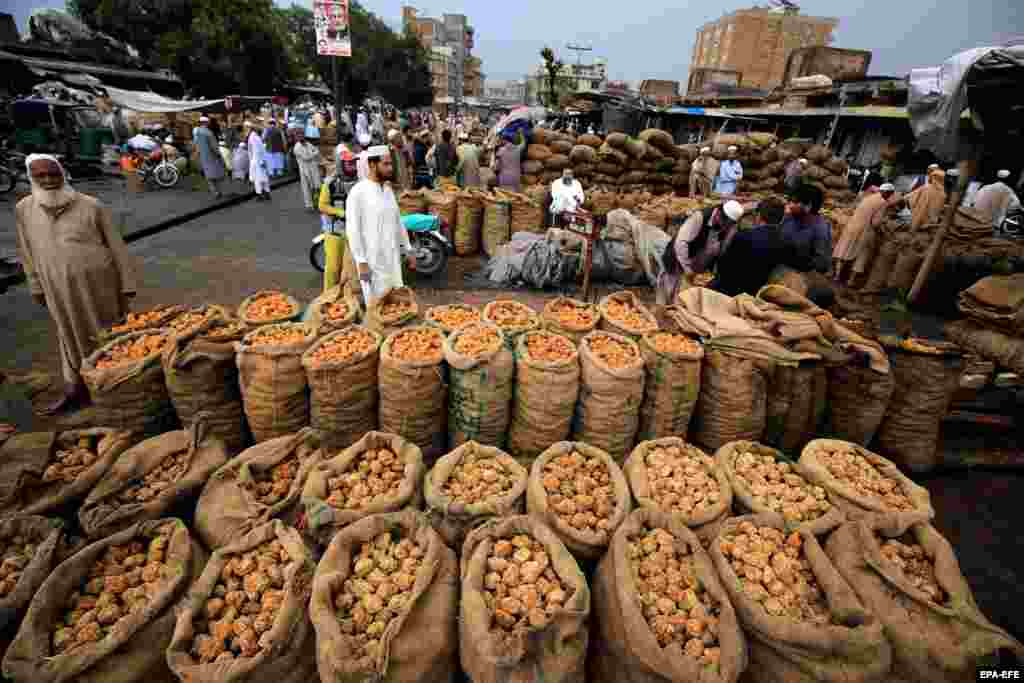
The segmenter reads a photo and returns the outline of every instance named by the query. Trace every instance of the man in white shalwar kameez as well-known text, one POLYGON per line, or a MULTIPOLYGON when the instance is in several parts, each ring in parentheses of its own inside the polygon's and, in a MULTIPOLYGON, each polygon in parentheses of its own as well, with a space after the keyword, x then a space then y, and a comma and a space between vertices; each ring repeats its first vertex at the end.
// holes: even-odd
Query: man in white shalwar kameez
POLYGON ((364 153, 368 163, 368 177, 358 182, 351 190, 346 202, 346 230, 349 247, 356 265, 366 306, 395 287, 403 287, 402 258, 406 258, 410 269, 416 265, 408 235, 401 222, 398 204, 391 187, 393 169, 390 152, 385 145, 373 146, 364 153))
POLYGON ((297 161, 303 198, 307 210, 315 211, 314 204, 314 195, 318 197, 321 185, 320 160, 320 153, 317 147, 306 140, 304 132, 299 131, 298 140, 293 149, 293 153, 297 161))
POLYGON ((262 138, 258 124, 247 122, 246 127, 250 130, 247 140, 249 155, 249 180, 253 183, 254 189, 259 198, 270 201, 270 181, 269 177, 266 147, 262 138))

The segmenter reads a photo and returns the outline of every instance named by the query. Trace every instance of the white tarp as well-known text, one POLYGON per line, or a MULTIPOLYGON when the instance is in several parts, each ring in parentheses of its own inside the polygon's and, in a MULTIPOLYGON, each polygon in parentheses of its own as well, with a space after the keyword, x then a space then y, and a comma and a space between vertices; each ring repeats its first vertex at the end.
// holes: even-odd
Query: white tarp
POLYGON ((124 90, 108 86, 104 86, 114 104, 121 107, 141 112, 152 113, 166 113, 190 111, 223 104, 224 100, 177 100, 169 98, 150 92, 124 90))

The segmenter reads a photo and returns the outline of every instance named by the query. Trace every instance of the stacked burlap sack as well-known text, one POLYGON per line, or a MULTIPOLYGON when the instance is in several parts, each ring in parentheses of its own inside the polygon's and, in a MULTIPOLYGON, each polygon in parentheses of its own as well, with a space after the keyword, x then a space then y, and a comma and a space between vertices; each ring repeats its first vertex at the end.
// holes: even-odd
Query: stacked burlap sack
POLYGON ((1019 374, 1024 374, 1024 276, 1018 274, 1007 276, 992 276, 984 278, 960 294, 958 305, 960 311, 967 318, 945 325, 946 335, 960 346, 1019 374))

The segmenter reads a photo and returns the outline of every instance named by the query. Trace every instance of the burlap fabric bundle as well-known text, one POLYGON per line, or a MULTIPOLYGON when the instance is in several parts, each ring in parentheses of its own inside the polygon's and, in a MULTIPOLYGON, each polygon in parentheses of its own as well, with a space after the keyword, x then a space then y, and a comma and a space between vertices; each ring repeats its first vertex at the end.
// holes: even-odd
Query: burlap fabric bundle
POLYGON ((494 256, 500 247, 510 240, 511 210, 511 202, 500 195, 493 197, 489 197, 485 202, 481 237, 483 252, 488 256, 494 256))
POLYGON ((138 440, 132 432, 101 428, 57 432, 37 432, 15 433, 0 445, 0 515, 18 514, 27 515, 60 514, 64 509, 81 501, 104 476, 116 460, 138 440), (98 456, 95 462, 81 472, 70 483, 61 480, 50 482, 42 481, 46 470, 55 460, 56 451, 74 447, 81 440, 87 440, 98 456))
POLYGON ((967 319, 947 323, 944 327, 945 334, 959 345, 983 356, 997 361, 1000 365, 1010 369, 1019 374, 1024 374, 1024 338, 1011 336, 998 330, 986 327, 967 319))
POLYGON ((948 683, 973 680, 976 668, 983 666, 1000 650, 1012 651, 1019 660, 1024 656, 1024 645, 985 618, 977 606, 972 592, 963 575, 951 544, 931 524, 919 523, 907 526, 891 516, 879 513, 842 526, 831 535, 825 546, 829 558, 867 607, 882 623, 893 650, 891 680, 948 683), (921 546, 934 567, 936 581, 945 593, 945 599, 940 605, 909 582, 905 574, 881 554, 880 543, 891 538, 901 539, 905 534, 921 546))
POLYGON ((937 354, 919 353, 897 347, 888 349, 892 373, 895 384, 888 409, 875 437, 877 449, 883 455, 915 472, 929 471, 938 463, 939 454, 937 450, 940 427, 958 388, 963 366, 962 355, 956 345, 928 342, 942 352, 937 354))
POLYGON ((143 358, 108 368, 98 368, 97 364, 111 347, 137 338, 156 333, 170 336, 171 331, 161 328, 152 330, 122 335, 102 346, 84 360, 80 372, 89 392, 90 399, 97 412, 96 421, 104 426, 148 435, 160 433, 175 426, 176 419, 175 411, 166 387, 160 351, 156 351, 143 358))
POLYGON ((527 512, 555 531, 564 544, 576 557, 584 559, 597 559, 603 554, 615 530, 625 519, 633 507, 629 486, 621 468, 607 452, 586 443, 571 441, 563 441, 554 444, 537 457, 532 464, 526 490, 527 512), (544 467, 552 460, 575 451, 604 462, 608 469, 614 494, 615 506, 608 518, 609 527, 606 533, 600 533, 587 529, 578 529, 566 522, 563 517, 557 514, 549 502, 548 494, 543 482, 545 476, 544 467))
POLYGON ((407 287, 392 288, 382 296, 368 303, 365 322, 366 327, 386 338, 395 331, 420 322, 421 318, 420 308, 417 297, 411 288, 407 287), (400 308, 392 312, 387 311, 390 304, 403 304, 400 308))
POLYGON ((767 444, 777 447, 786 452, 796 452, 817 435, 827 407, 827 378, 824 366, 819 361, 809 360, 796 365, 777 365, 770 375, 766 408, 766 422, 762 440, 767 444))
POLYGON ((427 203, 427 212, 439 218, 448 226, 449 230, 455 230, 457 219, 457 199, 454 193, 439 191, 429 191, 426 193, 427 203))
POLYGON ((874 293, 881 292, 886 288, 889 279, 900 253, 900 246, 896 240, 889 238, 883 241, 875 256, 867 279, 862 289, 867 293, 874 293))
POLYGON ((228 461, 228 454, 223 442, 208 433, 203 416, 200 416, 189 429, 169 432, 146 440, 125 451, 92 490, 82 505, 78 515, 81 528, 91 538, 104 537, 140 522, 156 519, 181 509, 187 513, 211 475, 228 461), (136 496, 132 503, 120 499, 127 489, 139 483, 151 472, 164 465, 165 459, 174 457, 180 453, 185 453, 186 469, 176 480, 164 483, 163 488, 147 487, 153 495, 146 500, 136 496))
POLYGON ((726 590, 748 640, 750 661, 745 679, 754 683, 767 682, 806 683, 823 681, 842 682, 882 682, 891 667, 892 651, 884 633, 882 623, 858 600, 857 596, 829 560, 813 533, 805 529, 794 532, 800 536, 804 553, 831 615, 830 624, 818 625, 782 616, 771 616, 761 604, 747 593, 742 582, 724 555, 720 544, 724 536, 746 522, 785 531, 785 525, 779 515, 763 514, 730 518, 723 525, 718 537, 711 543, 710 552, 720 579, 726 590))
POLYGON ((268 440, 249 448, 218 469, 209 479, 203 489, 195 508, 194 529, 207 547, 213 549, 226 546, 252 530, 274 519, 279 519, 289 526, 299 526, 303 510, 300 498, 310 471, 324 456, 319 439, 313 429, 307 427, 294 434, 268 440), (274 467, 297 464, 297 470, 288 488, 277 501, 269 504, 259 494, 257 488, 261 483, 274 482, 274 467))
POLYGON ((96 340, 102 345, 112 340, 131 333, 154 330, 165 327, 171 320, 187 310, 184 306, 173 304, 161 304, 141 313, 135 313, 134 315, 147 315, 147 320, 143 322, 135 322, 129 323, 129 314, 108 328, 100 331, 96 340))
POLYGON ((166 649, 166 662, 179 680, 194 683, 237 683, 263 681, 278 683, 305 683, 316 680, 315 633, 307 613, 315 565, 311 553, 296 530, 275 520, 249 532, 229 545, 215 551, 181 607, 170 644, 166 649), (214 590, 227 563, 239 554, 276 540, 283 545, 290 559, 283 571, 285 580, 283 600, 270 630, 261 635, 272 644, 251 657, 237 657, 228 661, 201 663, 191 656, 190 649, 195 636, 193 622, 205 612, 207 601, 214 596, 214 590))
POLYGON ((500 449, 470 441, 463 444, 439 459, 426 475, 423 486, 428 518, 447 545, 459 552, 469 531, 486 520, 495 517, 500 518, 523 513, 525 508, 525 495, 529 471, 500 449), (512 484, 511 488, 499 495, 474 503, 463 503, 455 500, 443 490, 444 485, 452 476, 457 465, 470 465, 479 459, 497 459, 505 469, 512 484))
POLYGON ((206 561, 206 554, 190 535, 186 526, 179 519, 163 519, 139 523, 87 546, 54 569, 36 593, 14 641, 8 649, 3 662, 4 675, 14 680, 53 683, 174 683, 177 679, 169 668, 165 652, 172 639, 176 619, 175 608, 184 600, 206 561), (175 525, 165 553, 166 570, 152 591, 147 592, 148 601, 144 608, 124 616, 103 640, 79 647, 68 653, 55 655, 52 646, 53 635, 66 610, 71 597, 89 578, 95 562, 103 557, 109 547, 138 541, 145 542, 164 524, 175 525))
POLYGON ((883 419, 895 386, 893 373, 879 373, 868 367, 848 364, 828 367, 826 371, 828 386, 828 427, 826 431, 835 438, 865 446, 869 445, 883 419))
POLYGON ((535 142, 534 144, 529 144, 527 148, 527 158, 530 160, 543 162, 551 156, 552 152, 545 144, 535 142))
POLYGON ((435 306, 426 310, 425 321, 441 328, 445 335, 451 334, 455 328, 450 327, 442 321, 441 317, 446 311, 453 310, 461 310, 475 315, 477 320, 483 319, 481 313, 476 307, 464 304, 450 304, 446 305, 435 306))
POLYGON ((16 629, 24 613, 35 594, 50 573, 59 563, 60 552, 64 543, 63 522, 33 515, 15 515, 0 519, 0 539, 6 541, 18 537, 34 546, 31 556, 20 556, 16 561, 23 566, 15 584, 0 599, 0 632, 16 629))
POLYGON ((547 329, 568 338, 578 345, 583 337, 596 329, 600 321, 600 312, 596 305, 568 297, 560 296, 546 303, 542 315, 543 326, 547 329), (578 324, 570 324, 561 320, 555 313, 556 308, 569 306, 589 313, 593 318, 593 323, 582 321, 578 324))
POLYGON ((368 517, 344 529, 334 537, 316 568, 309 611, 316 634, 318 667, 321 681, 377 681, 381 683, 404 683, 408 681, 454 681, 458 668, 458 563, 455 553, 449 549, 420 513, 412 510, 368 517), (371 542, 383 533, 398 539, 413 539, 426 550, 408 601, 380 637, 381 646, 372 672, 359 667, 359 658, 343 634, 333 597, 352 576, 353 559, 363 544, 371 542))
POLYGON ((601 314, 600 329, 628 337, 637 341, 645 334, 658 330, 658 320, 648 308, 642 304, 633 292, 623 291, 608 295, 601 299, 598 305, 601 314), (641 325, 628 327, 609 317, 608 312, 608 304, 613 301, 629 305, 637 311, 644 321, 641 325))
POLYGON ((480 193, 470 190, 459 193, 457 203, 457 219, 453 234, 453 241, 456 254, 460 256, 469 256, 477 253, 480 248, 481 231, 483 223, 483 212, 484 204, 480 193))
POLYGON ((580 357, 581 373, 580 394, 572 430, 573 438, 606 451, 618 462, 622 462, 634 446, 639 423, 639 412, 643 397, 645 379, 643 359, 635 342, 623 336, 597 330, 587 335, 580 344, 580 357), (598 335, 608 335, 632 348, 636 362, 621 368, 613 368, 596 356, 589 346, 589 340, 596 339, 598 335))
POLYGON ((313 300, 309 305, 306 319, 308 323, 316 327, 321 334, 345 328, 358 322, 362 311, 357 297, 353 290, 352 282, 346 281, 327 290, 313 300), (347 308, 347 312, 344 316, 331 318, 325 314, 325 307, 336 303, 344 303, 347 308))
POLYGON ((422 493, 421 486, 425 471, 422 451, 414 444, 399 436, 382 432, 370 431, 359 441, 332 458, 319 460, 309 472, 302 494, 302 502, 305 508, 306 528, 309 534, 325 547, 337 531, 367 516, 381 513, 394 512, 407 508, 419 510, 422 506, 422 493), (356 509, 342 509, 334 507, 326 501, 330 494, 329 481, 349 470, 354 462, 369 450, 384 448, 391 450, 405 466, 399 489, 394 495, 374 496, 372 501, 356 509))
POLYGON ((519 195, 510 202, 510 235, 519 232, 544 233, 545 229, 544 222, 544 208, 540 202, 525 195, 519 195))
POLYGON ((403 190, 398 197, 398 202, 400 213, 404 215, 409 214, 426 213, 428 202, 423 190, 403 190))
POLYGON ((309 423, 308 381, 302 363, 302 355, 316 339, 316 329, 299 323, 285 323, 281 325, 303 329, 306 335, 301 342, 294 344, 266 346, 252 346, 249 338, 258 332, 251 332, 236 344, 236 360, 239 370, 239 380, 245 413, 254 438, 258 442, 296 432, 309 423))
POLYGON ((466 325, 452 332, 444 341, 444 357, 450 369, 448 396, 448 434, 450 446, 455 447, 469 441, 500 448, 504 447, 511 416, 511 404, 515 380, 515 364, 513 355, 504 342, 497 350, 474 357, 464 355, 455 349, 461 335, 478 333, 482 329, 490 329, 503 339, 502 331, 495 324, 482 321, 466 325))
POLYGON ((474 683, 496 683, 500 681, 527 680, 551 683, 585 683, 585 664, 588 641, 587 619, 590 612, 591 599, 587 582, 576 561, 556 534, 540 520, 527 514, 489 521, 472 531, 466 540, 460 562, 461 576, 461 594, 459 628, 460 659, 463 670, 474 683), (527 534, 544 546, 552 569, 566 588, 567 598, 562 608, 549 613, 548 623, 542 628, 508 634, 492 628, 492 612, 484 600, 484 576, 491 571, 486 563, 495 541, 519 534, 527 534))
POLYGON ((645 388, 643 402, 640 409, 640 423, 637 440, 642 441, 667 436, 677 436, 686 439, 690 421, 700 394, 701 368, 704 352, 702 347, 691 353, 681 353, 656 350, 652 342, 652 334, 647 334, 640 340, 639 347, 644 358, 645 372, 645 388))
POLYGON ((760 439, 764 431, 767 411, 767 374, 763 362, 732 353, 706 347, 701 376, 701 388, 690 432, 691 440, 711 453, 731 441, 742 439, 756 441, 760 439))
POLYGON ((303 310, 301 305, 297 299, 291 296, 275 290, 261 290, 245 298, 238 308, 238 316, 248 327, 258 327, 264 325, 277 324, 296 321, 302 316, 303 310), (249 315, 248 310, 250 304, 259 297, 268 294, 281 294, 291 305, 293 313, 271 319, 259 319, 253 318, 249 315))
POLYGON ((520 336, 516 348, 516 388, 514 392, 512 418, 509 433, 509 451, 517 458, 529 462, 553 443, 567 439, 571 430, 574 411, 579 392, 580 365, 578 353, 574 352, 570 357, 557 361, 548 361, 531 358, 527 350, 527 343, 532 336, 554 334, 546 331, 531 331, 520 336))
POLYGON ((746 641, 728 595, 722 586, 712 561, 695 535, 675 518, 652 508, 640 508, 632 512, 618 529, 592 580, 594 621, 595 625, 590 645, 590 680, 596 683, 618 683, 622 681, 633 683, 735 683, 747 665, 746 641), (697 658, 686 655, 676 642, 662 649, 645 616, 629 549, 634 538, 643 534, 647 528, 665 529, 673 536, 675 549, 683 555, 692 557, 694 572, 700 584, 719 607, 718 628, 721 656, 717 667, 704 666, 697 658))
POLYGON ((799 462, 803 476, 827 490, 848 519, 855 520, 872 513, 882 513, 894 515, 904 524, 932 520, 935 515, 928 490, 909 479, 893 463, 878 455, 848 442, 831 439, 819 439, 809 442, 803 450, 799 462), (834 476, 818 455, 821 451, 832 450, 854 448, 883 475, 898 482, 900 490, 910 500, 914 507, 908 511, 899 511, 878 498, 861 493, 847 482, 834 476))
POLYGON ((378 378, 380 335, 364 328, 351 328, 372 336, 372 347, 340 361, 314 359, 319 348, 348 333, 348 330, 339 330, 318 339, 302 356, 301 361, 306 373, 310 389, 310 418, 312 427, 320 431, 325 448, 346 448, 377 426, 378 400, 378 378))
POLYGON ((485 305, 482 314, 483 321, 491 322, 499 325, 504 336, 506 345, 510 350, 515 348, 519 337, 525 333, 539 328, 541 324, 540 318, 534 310, 525 304, 512 300, 496 300, 485 305), (519 309, 527 320, 520 325, 501 325, 496 318, 494 310, 500 306, 511 306, 519 309))
POLYGON ((167 390, 181 424, 186 427, 192 425, 199 414, 205 413, 208 431, 222 440, 231 452, 236 453, 246 445, 248 434, 239 383, 239 375, 235 351, 235 342, 240 341, 244 333, 240 328, 235 334, 213 340, 205 338, 206 334, 218 325, 224 323, 224 319, 213 319, 184 334, 175 335, 163 350, 162 363, 167 390))
POLYGON ((931 242, 931 235, 926 233, 919 233, 899 240, 899 251, 886 283, 887 288, 900 292, 909 292, 914 282, 931 242))
POLYGON ((387 337, 381 347, 378 374, 379 399, 378 424, 380 431, 401 436, 412 442, 432 458, 444 451, 446 438, 445 426, 446 408, 448 390, 446 372, 443 359, 405 360, 393 356, 391 352, 394 335, 387 337))

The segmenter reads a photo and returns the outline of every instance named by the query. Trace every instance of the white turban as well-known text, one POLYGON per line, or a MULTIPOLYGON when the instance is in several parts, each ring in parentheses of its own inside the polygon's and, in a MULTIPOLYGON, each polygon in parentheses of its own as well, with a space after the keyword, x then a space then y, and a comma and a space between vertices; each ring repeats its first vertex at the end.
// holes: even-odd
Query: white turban
POLYGON ((388 147, 384 145, 377 145, 369 148, 364 152, 365 155, 368 160, 373 159, 379 159, 390 153, 388 147))
POLYGON ((731 152, 735 152, 738 151, 738 147, 734 145, 732 145, 728 147, 727 151, 731 152))
POLYGON ((1004 169, 1005 170, 999 170, 997 173, 997 177, 1001 179, 1004 179, 1009 177, 1010 176, 1010 172, 1009 171, 1004 169))
POLYGON ((895 186, 891 183, 884 183, 879 187, 879 191, 884 192, 895 192, 895 186))
POLYGON ((737 223, 744 215, 744 208, 737 200, 728 200, 723 206, 723 210, 727 217, 737 223))
POLYGON ((808 165, 809 161, 805 158, 800 158, 798 162, 802 165, 808 165))
POLYGON ((26 156, 26 169, 34 197, 45 206, 54 207, 66 205, 74 195, 74 189, 70 184, 68 175, 66 170, 57 157, 49 154, 42 154, 34 153, 26 156), (32 178, 31 166, 34 162, 42 160, 51 161, 56 164, 60 169, 64 179, 64 183, 62 187, 56 190, 45 190, 32 178))

